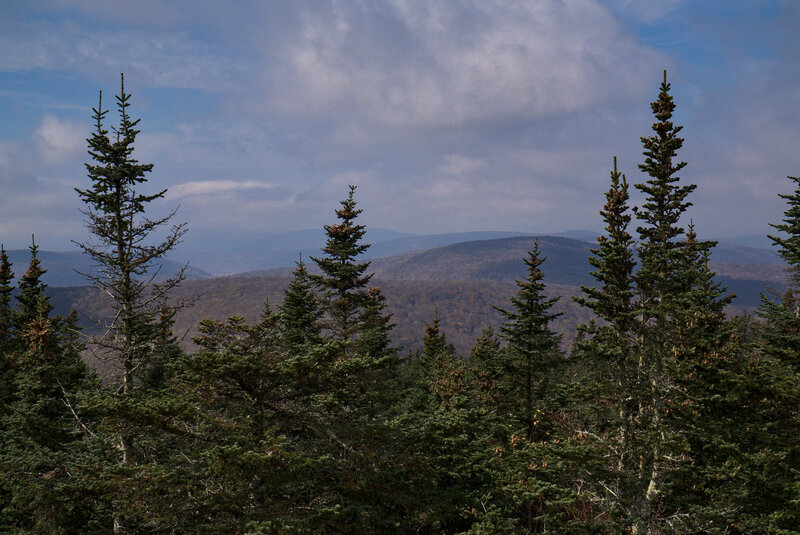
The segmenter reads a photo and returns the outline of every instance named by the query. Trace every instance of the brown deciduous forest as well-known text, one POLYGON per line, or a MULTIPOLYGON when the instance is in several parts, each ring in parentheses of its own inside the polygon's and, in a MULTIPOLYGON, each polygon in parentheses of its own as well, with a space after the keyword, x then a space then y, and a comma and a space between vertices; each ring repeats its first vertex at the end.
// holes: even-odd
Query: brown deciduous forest
MULTIPOLYGON (((537 240, 527 240, 517 281, 414 281, 413 271, 383 284, 371 271, 355 186, 351 185, 323 231, 328 241, 318 255, 299 261, 290 277, 231 277, 221 286, 206 280, 185 284, 185 268, 168 277, 153 275, 158 262, 178 247, 187 228, 176 210, 153 220, 147 206, 167 192, 146 180, 154 165, 137 161, 134 148, 139 129, 124 82, 113 107, 119 119, 112 128, 102 97, 93 115, 85 189, 77 189, 92 239, 77 245, 98 269, 86 275, 94 290, 70 289, 68 299, 95 323, 81 326, 77 312, 55 316, 34 242, 28 266, 12 265, 3 249, 0 259, 0 532, 19 534, 378 534, 669 533, 800 534, 800 185, 796 176, 783 214, 775 214, 772 240, 785 264, 785 295, 762 295, 757 314, 730 315, 733 296, 718 281, 708 258, 715 245, 684 216, 696 185, 681 183, 681 127, 672 123, 675 108, 666 74, 652 103, 653 129, 642 138, 641 175, 630 182, 612 161, 605 198, 596 200, 606 228, 589 253, 590 283, 578 289, 544 283, 548 264, 537 240), (630 206, 631 186, 646 200, 639 206, 630 206), (214 319, 199 317, 197 310, 214 310, 214 319)), ((481 266, 439 262, 434 269, 456 271, 468 280, 481 266)), ((383 272, 410 270, 401 259, 382 265, 383 272)))

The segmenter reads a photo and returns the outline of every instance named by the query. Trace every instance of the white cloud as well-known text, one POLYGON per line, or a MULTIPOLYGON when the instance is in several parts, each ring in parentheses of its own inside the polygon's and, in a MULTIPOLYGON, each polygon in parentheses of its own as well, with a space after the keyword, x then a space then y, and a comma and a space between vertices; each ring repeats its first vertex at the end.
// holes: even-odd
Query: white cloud
POLYGON ((236 74, 247 69, 243 62, 206 43, 191 38, 184 31, 150 30, 92 30, 69 23, 55 24, 41 21, 21 23, 0 23, 0 71, 26 71, 34 69, 48 69, 66 71, 112 79, 121 72, 150 86, 207 89, 234 88, 237 82, 236 74))
POLYGON ((584 149, 562 148, 558 150, 534 149, 523 150, 508 155, 533 173, 553 177, 561 177, 565 180, 574 180, 578 177, 591 180, 602 179, 606 178, 612 165, 612 157, 609 153, 599 149, 590 148, 584 149), (604 170, 597 177, 592 174, 587 175, 587 171, 596 168, 604 170))
POLYGON ((331 11, 307 13, 296 41, 288 47, 286 83, 274 99, 283 112, 308 116, 329 113, 356 115, 371 122, 393 126, 421 125, 450 126, 468 122, 513 118, 531 118, 571 111, 600 102, 628 97, 646 88, 641 75, 651 65, 665 62, 638 41, 596 0, 580 0, 527 2, 507 0, 469 4, 445 2, 407 2, 397 1, 376 5, 334 3, 331 11), (381 31, 390 36, 382 40, 381 31))
POLYGON ((255 181, 251 180, 245 181, 221 180, 206 180, 204 181, 193 181, 181 183, 170 187, 169 192, 170 196, 179 198, 197 195, 220 194, 218 193, 248 190, 276 190, 283 189, 282 186, 272 183, 255 181))
POLYGON ((48 163, 60 163, 80 154, 86 149, 86 130, 85 125, 49 114, 44 116, 40 125, 33 134, 38 150, 48 163))
POLYGON ((485 160, 457 154, 453 154, 447 156, 437 169, 439 172, 451 175, 460 175, 472 173, 486 167, 487 163, 485 160))
POLYGON ((651 23, 665 16, 678 9, 681 5, 685 3, 685 0, 611 0, 611 3, 619 12, 632 19, 646 23, 651 23))

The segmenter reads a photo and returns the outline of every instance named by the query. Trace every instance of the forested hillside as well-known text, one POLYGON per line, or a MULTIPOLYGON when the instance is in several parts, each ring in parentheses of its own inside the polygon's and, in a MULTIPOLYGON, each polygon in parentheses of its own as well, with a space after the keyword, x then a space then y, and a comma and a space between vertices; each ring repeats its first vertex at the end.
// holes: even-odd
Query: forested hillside
POLYGON ((179 267, 161 277, 158 266, 178 249, 187 229, 176 209, 154 220, 147 210, 167 192, 147 180, 154 165, 135 159, 138 128, 123 80, 115 105, 120 121, 110 128, 102 97, 94 110, 85 188, 77 188, 92 238, 78 245, 95 268, 86 274, 92 288, 48 288, 38 248, 33 243, 25 263, 0 251, 0 532, 20 534, 316 534, 705 533, 800 534, 800 178, 789 177, 794 188, 772 236, 782 267, 711 262, 715 247, 685 215, 697 186, 681 182, 681 127, 672 123, 675 106, 665 72, 652 105, 653 129, 643 138, 642 177, 630 183, 611 157, 608 192, 596 203, 606 228, 593 244, 562 237, 506 237, 457 243, 370 262, 355 184, 349 187, 324 229, 322 249, 297 263, 289 276, 245 276, 189 281, 190 272, 179 267), (739 285, 742 301, 753 306, 765 280, 786 291, 758 297, 757 315, 731 315, 735 300, 725 285, 739 285), (631 207, 631 186, 644 201, 631 207))

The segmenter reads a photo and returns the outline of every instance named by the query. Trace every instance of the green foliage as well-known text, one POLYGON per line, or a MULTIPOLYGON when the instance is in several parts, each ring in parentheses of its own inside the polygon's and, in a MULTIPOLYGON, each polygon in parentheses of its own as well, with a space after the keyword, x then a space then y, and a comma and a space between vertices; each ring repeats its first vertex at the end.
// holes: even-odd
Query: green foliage
POLYGON ((283 300, 279 308, 280 320, 283 326, 283 336, 284 342, 290 351, 298 351, 310 344, 317 343, 321 340, 321 330, 319 326, 319 321, 323 314, 316 297, 313 292, 308 273, 301 259, 293 273, 293 278, 284 292, 283 300))
POLYGON ((87 443, 83 439, 81 423, 73 409, 77 397, 97 386, 80 358, 81 345, 77 338, 77 316, 74 312, 65 319, 50 316, 51 306, 40 276, 44 273, 37 257, 37 249, 34 243, 31 247, 31 261, 28 269, 19 280, 18 309, 13 312, 14 325, 13 338, 4 349, 3 392, 4 411, 0 419, 0 472, 4 473, 0 485, 0 529, 5 532, 21 533, 97 533, 103 500, 94 489, 89 473, 92 455, 87 443))
MULTIPOLYGON (((39 247, 33 242, 30 248, 31 258, 28 268, 20 278, 19 285, 19 294, 17 295, 18 309, 14 315, 16 326, 19 331, 36 319, 49 316, 52 309, 46 291, 46 285, 41 281, 41 277, 45 272, 37 256, 39 247)), ((21 337, 25 335, 20 332, 21 337)))
POLYGON ((628 212, 628 184, 623 174, 618 171, 616 157, 611 175, 611 186, 606 195, 606 204, 600 212, 606 225, 605 229, 606 233, 598 238, 598 248, 590 250, 593 255, 588 261, 596 271, 590 272, 600 287, 582 287, 581 290, 586 297, 576 299, 577 302, 591 309, 598 317, 612 325, 615 332, 620 334, 628 331, 634 318, 634 293, 632 275, 635 262, 633 248, 633 239, 626 229, 632 218, 628 212))
POLYGON ((94 436, 100 448, 118 459, 104 465, 103 474, 107 494, 113 497, 113 521, 115 534, 134 530, 148 522, 147 515, 136 510, 138 485, 133 481, 141 477, 169 446, 159 434, 148 435, 157 414, 171 403, 165 389, 167 360, 180 354, 169 331, 175 307, 168 299, 169 292, 183 280, 183 269, 172 278, 156 283, 157 263, 177 245, 185 231, 185 224, 173 225, 162 242, 153 244, 152 237, 174 217, 175 211, 161 218, 151 218, 146 213, 149 203, 163 197, 166 189, 148 196, 139 190, 147 181, 146 175, 153 170, 153 164, 141 164, 133 156, 139 121, 129 115, 130 94, 126 93, 122 76, 120 93, 116 96, 119 122, 111 134, 104 126, 107 110, 103 109, 101 92, 98 107, 93 109, 96 130, 88 140, 92 163, 86 165, 91 188, 75 190, 86 206, 87 226, 92 235, 92 241, 77 244, 99 267, 99 274, 85 274, 100 291, 109 297, 113 316, 100 335, 93 338, 89 346, 95 358, 110 364, 114 369, 109 386, 82 400, 81 413, 95 417, 98 423, 94 436))
POLYGON ((361 313, 370 301, 366 288, 372 276, 365 274, 370 262, 358 262, 357 257, 364 253, 370 245, 359 243, 366 231, 363 225, 356 224, 355 220, 362 210, 356 208, 356 203, 354 199, 355 186, 351 186, 347 199, 341 201, 341 208, 335 211, 340 223, 324 226, 327 236, 327 242, 322 251, 325 256, 312 259, 324 274, 311 276, 311 280, 320 288, 324 301, 324 308, 327 314, 324 324, 333 339, 345 341, 355 338, 361 330, 361 313))
POLYGON ((150 195, 141 194, 137 188, 147 182, 146 174, 152 171, 154 164, 140 164, 133 156, 139 121, 131 118, 128 111, 131 95, 125 92, 123 77, 120 92, 116 98, 120 120, 111 137, 103 125, 107 111, 102 108, 102 92, 99 106, 94 109, 95 131, 89 139, 89 153, 95 164, 85 164, 92 188, 76 190, 86 205, 87 225, 95 240, 77 245, 102 269, 100 274, 86 274, 87 278, 99 289, 111 297, 111 305, 115 313, 113 322, 106 327, 110 335, 95 340, 95 345, 117 361, 122 369, 121 382, 126 389, 134 379, 134 371, 142 368, 158 330, 158 317, 167 307, 167 293, 183 279, 182 271, 175 277, 153 285, 153 274, 148 275, 155 263, 175 247, 186 230, 184 224, 173 226, 166 239, 158 244, 149 243, 153 233, 171 220, 175 211, 160 219, 150 219, 145 213, 148 203, 163 197, 166 190, 150 195))
POLYGON ((496 387, 478 374, 471 364, 457 357, 439 328, 438 315, 427 325, 424 335, 425 352, 405 362, 406 381, 400 399, 406 400, 392 426, 395 440, 401 453, 402 478, 409 484, 405 528, 407 532, 432 533, 458 533, 467 531, 475 522, 484 518, 485 507, 494 503, 495 467, 495 450, 505 435, 500 414, 493 403, 496 387))
POLYGON ((640 268, 635 277, 641 304, 647 307, 646 315, 662 321, 669 312, 671 298, 686 290, 686 279, 680 275, 683 259, 682 243, 677 239, 684 233, 679 224, 681 216, 691 204, 685 199, 695 189, 695 185, 679 185, 680 178, 675 174, 686 166, 686 162, 673 163, 678 151, 683 145, 683 139, 677 135, 683 128, 670 122, 675 106, 670 94, 665 71, 658 98, 650 106, 657 121, 652 125, 653 136, 641 138, 644 147, 645 163, 638 166, 651 178, 634 186, 647 197, 636 216, 645 224, 637 228, 640 243, 639 250, 640 268))
MULTIPOLYGON (((745 452, 747 474, 751 476, 740 495, 753 506, 747 508, 748 517, 744 524, 754 533, 758 526, 769 526, 774 533, 797 533, 800 522, 800 507, 800 475, 796 469, 800 462, 800 365, 800 300, 795 296, 800 259, 797 253, 800 240, 800 228, 798 224, 798 202, 800 198, 800 187, 796 187, 796 191, 789 195, 780 195, 788 204, 782 224, 772 226, 783 233, 783 237, 770 236, 779 253, 787 263, 789 275, 789 288, 780 300, 772 300, 763 295, 759 315, 761 319, 753 349, 756 354, 747 370, 748 376, 742 387, 748 390, 745 400, 750 406, 744 427, 750 446, 745 452)), ((796 177, 789 177, 796 185, 800 184, 796 177)))
POLYGON ((768 236, 778 249, 778 253, 784 260, 790 269, 792 285, 797 286, 800 282, 798 268, 800 264, 800 177, 787 176, 795 184, 795 191, 787 195, 780 193, 779 197, 787 201, 788 207, 784 213, 783 223, 769 225, 786 236, 768 236))
POLYGON ((502 403, 507 406, 515 422, 525 427, 527 437, 531 440, 541 432, 536 426, 536 411, 547 410, 550 384, 556 372, 563 363, 563 357, 558 349, 559 338, 549 327, 550 321, 561 314, 551 312, 552 306, 557 302, 558 298, 548 298, 544 292, 543 273, 540 267, 545 259, 539 256, 538 240, 525 262, 528 267, 528 277, 521 281, 517 281, 518 293, 511 300, 512 310, 498 309, 506 320, 500 327, 501 336, 508 342, 507 360, 498 379, 503 399, 502 403))
POLYGON ((13 320, 13 314, 11 305, 14 274, 4 247, 0 244, 0 356, 3 360, 0 370, 5 368, 5 356, 7 351, 10 351, 10 344, 12 336, 13 320))

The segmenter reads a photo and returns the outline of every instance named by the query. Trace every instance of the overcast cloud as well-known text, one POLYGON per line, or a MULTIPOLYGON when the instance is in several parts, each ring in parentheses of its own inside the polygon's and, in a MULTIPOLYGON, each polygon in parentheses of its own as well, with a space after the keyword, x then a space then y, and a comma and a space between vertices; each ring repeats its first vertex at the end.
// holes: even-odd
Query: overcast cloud
POLYGON ((631 183, 640 181, 641 137, 650 133, 650 109, 664 69, 668 69, 686 142, 681 157, 689 163, 681 176, 698 185, 691 214, 701 235, 719 237, 765 233, 785 209, 777 195, 790 187, 784 176, 800 173, 800 66, 799 8, 792 2, 708 2, 607 0, 343 1, 238 2, 149 0, 134 3, 10 0, 0 5, 0 240, 10 248, 25 247, 34 231, 46 248, 69 250, 71 239, 82 239, 82 217, 74 187, 87 187, 85 138, 92 132, 91 111, 102 89, 107 107, 118 90, 120 72, 126 73, 126 89, 133 94, 132 114, 143 119, 135 156, 156 166, 150 178, 154 191, 169 187, 168 196, 153 209, 165 213, 177 204, 192 233, 208 228, 286 231, 328 224, 349 183, 358 185, 357 197, 367 225, 417 233, 475 230, 560 231, 578 228, 600 229, 599 212, 614 154, 631 183))

